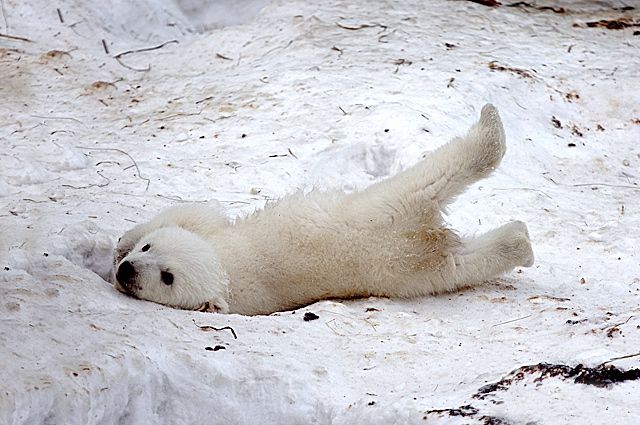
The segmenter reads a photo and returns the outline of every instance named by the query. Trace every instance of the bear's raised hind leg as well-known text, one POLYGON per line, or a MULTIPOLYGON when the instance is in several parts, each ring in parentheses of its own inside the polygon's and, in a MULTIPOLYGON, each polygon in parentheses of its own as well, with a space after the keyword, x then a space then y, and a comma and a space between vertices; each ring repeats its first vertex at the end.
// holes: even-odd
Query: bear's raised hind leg
POLYGON ((395 176, 372 186, 362 192, 355 194, 351 197, 352 205, 359 210, 375 210, 377 214, 387 214, 392 216, 400 212, 412 216, 433 208, 438 209, 444 206, 465 190, 467 186, 489 175, 499 164, 506 151, 505 133, 497 110, 493 105, 487 104, 482 109, 480 118, 469 130, 466 136, 456 138, 429 154, 429 156, 414 166, 395 176))
POLYGON ((421 192, 440 203, 448 203, 456 196, 463 192, 467 187, 477 181, 490 175, 500 163, 506 151, 506 137, 498 111, 493 105, 487 104, 482 108, 480 118, 468 131, 466 136, 457 138, 433 152, 422 162, 407 171, 404 178, 412 183, 416 192, 421 192))

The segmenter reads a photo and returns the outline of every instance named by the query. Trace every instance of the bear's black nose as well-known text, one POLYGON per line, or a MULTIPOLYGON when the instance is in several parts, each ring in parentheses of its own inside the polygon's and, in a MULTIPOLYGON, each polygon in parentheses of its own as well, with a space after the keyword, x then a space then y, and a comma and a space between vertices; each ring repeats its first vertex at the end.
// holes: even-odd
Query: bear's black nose
POLYGON ((116 278, 121 285, 126 286, 132 283, 135 276, 135 269, 133 265, 128 261, 124 261, 119 267, 116 274, 116 278))

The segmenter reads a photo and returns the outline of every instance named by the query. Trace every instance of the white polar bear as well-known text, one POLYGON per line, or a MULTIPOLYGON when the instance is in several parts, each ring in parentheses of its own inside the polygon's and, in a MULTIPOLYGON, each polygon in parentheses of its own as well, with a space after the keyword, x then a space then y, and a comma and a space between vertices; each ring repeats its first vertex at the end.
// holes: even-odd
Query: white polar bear
POLYGON ((534 259, 525 223, 515 221, 475 238, 463 238, 444 226, 441 209, 469 185, 490 174, 499 164, 506 150, 504 131, 497 111, 491 104, 482 108, 480 119, 464 137, 455 139, 433 152, 423 161, 398 175, 352 194, 329 192, 291 195, 231 224, 219 209, 193 205, 171 207, 149 222, 135 227, 122 237, 116 249, 116 287, 127 294, 174 307, 254 315, 297 308, 322 299, 375 296, 388 297, 413 297, 450 291, 489 279, 519 266, 530 267, 534 259))

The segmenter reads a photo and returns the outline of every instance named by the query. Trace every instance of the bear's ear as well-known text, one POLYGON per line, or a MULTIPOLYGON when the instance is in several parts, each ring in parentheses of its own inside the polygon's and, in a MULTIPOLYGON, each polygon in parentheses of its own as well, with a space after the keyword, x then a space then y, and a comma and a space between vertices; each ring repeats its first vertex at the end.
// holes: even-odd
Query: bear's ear
POLYGON ((203 312, 222 313, 227 313, 229 310, 228 305, 224 299, 220 298, 216 298, 216 299, 208 301, 204 303, 195 310, 203 312))

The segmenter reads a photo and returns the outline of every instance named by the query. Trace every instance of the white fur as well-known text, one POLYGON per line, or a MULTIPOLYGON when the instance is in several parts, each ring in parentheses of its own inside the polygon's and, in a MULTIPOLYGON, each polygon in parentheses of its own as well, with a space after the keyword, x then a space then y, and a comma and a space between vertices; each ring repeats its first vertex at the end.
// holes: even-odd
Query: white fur
POLYGON ((480 119, 464 137, 455 139, 434 152, 423 161, 400 174, 354 194, 331 192, 291 195, 236 223, 229 223, 218 210, 195 205, 187 205, 170 208, 148 223, 136 227, 122 237, 116 252, 116 267, 128 260, 137 270, 134 287, 128 292, 143 299, 187 309, 197 309, 206 304, 209 310, 254 315, 295 308, 323 299, 373 296, 394 297, 413 297, 453 290, 489 279, 519 266, 527 267, 534 263, 526 225, 521 222, 512 222, 476 238, 464 239, 443 225, 441 209, 469 185, 489 175, 499 164, 506 150, 504 131, 497 110, 487 104, 482 110, 480 119), (161 283, 161 270, 170 270, 176 278, 172 286, 161 283), (147 244, 151 246, 147 252, 140 251, 147 244))

